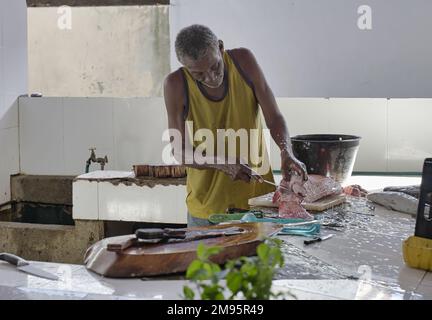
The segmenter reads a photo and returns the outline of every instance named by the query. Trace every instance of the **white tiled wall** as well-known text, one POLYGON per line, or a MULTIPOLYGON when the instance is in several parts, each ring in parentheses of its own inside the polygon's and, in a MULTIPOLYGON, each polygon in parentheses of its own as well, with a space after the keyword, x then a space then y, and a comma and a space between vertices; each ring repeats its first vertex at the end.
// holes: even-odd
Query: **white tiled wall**
POLYGON ((118 169, 127 170, 132 169, 132 165, 144 163, 162 163, 161 153, 166 144, 161 141, 162 134, 167 125, 167 119, 164 102, 163 98, 153 98, 114 99, 114 134, 116 162, 118 169))
POLYGON ((10 174, 18 173, 19 169, 19 158, 18 143, 18 130, 17 126, 12 128, 4 129, 0 129, 0 196, 0 203, 6 202, 10 200, 10 174))
MULTIPOLYGON (((387 171, 387 99, 359 99, 337 98, 324 99, 298 98, 278 98, 277 101, 280 109, 286 120, 288 127, 291 136, 302 134, 312 134, 327 133, 348 134, 357 135, 361 137, 359 150, 355 164, 354 171, 376 171, 383 172, 387 171)), ((271 158, 273 169, 280 169, 280 162, 279 149, 273 141, 271 143, 271 158)))
POLYGON ((72 183, 73 189, 72 193, 73 199, 72 201, 73 205, 73 219, 78 219, 99 220, 98 187, 99 183, 83 180, 79 180, 72 183))
POLYGON ((338 133, 358 135, 361 139, 354 170, 359 171, 368 171, 383 172, 387 171, 387 124, 386 120, 387 104, 387 99, 337 99, 331 98, 329 101, 329 109, 326 117, 329 121, 329 133, 338 133))
POLYGON ((432 156, 432 144, 431 140, 432 134, 432 127, 431 123, 432 115, 432 99, 393 99, 389 100, 388 117, 388 167, 389 171, 421 171, 424 158, 432 156))
MULTIPOLYGON (((97 157, 103 157, 107 154, 108 160, 107 168, 116 168, 116 162, 114 154, 114 137, 113 114, 113 99, 107 98, 63 98, 63 107, 64 113, 63 117, 64 131, 63 149, 65 169, 66 172, 75 173, 84 173, 86 161, 90 155, 89 149, 95 147, 95 152, 97 157)), ((91 170, 101 169, 97 164, 92 164, 91 170)))
MULTIPOLYGON (((22 159, 21 164, 22 171, 29 174, 57 174, 78 175, 85 172, 86 161, 90 155, 89 148, 96 147, 96 157, 108 156, 108 162, 105 167, 106 170, 132 170, 133 164, 152 163, 162 163, 161 156, 163 148, 167 145, 161 138, 167 124, 165 107, 162 98, 134 98, 128 99, 116 98, 28 98, 20 98, 21 148, 22 159)), ((92 163, 90 171, 100 170, 98 164, 92 163)))
POLYGON ((159 185, 152 187, 127 186, 121 184, 116 186, 110 183, 104 183, 98 183, 98 196, 99 220, 113 220, 169 223, 187 223, 187 210, 185 201, 186 197, 186 190, 185 186, 165 186, 159 185))
POLYGON ((21 164, 21 172, 28 174, 61 174, 65 171, 63 149, 63 142, 64 138, 62 98, 46 98, 42 99, 36 98, 32 99, 24 98, 19 98, 20 110, 20 142, 21 164))
MULTIPOLYGON (((162 98, 134 98, 130 99, 110 98, 20 98, 21 144, 21 170, 27 173, 38 174, 66 174, 77 175, 83 173, 89 153, 88 147, 96 147, 96 156, 108 156, 107 170, 131 170, 133 164, 160 162, 162 149, 168 144, 160 139, 166 124, 166 111, 162 98)), ((428 144, 428 138, 432 133, 427 121, 432 113, 432 100, 417 99, 397 100, 375 99, 302 99, 281 98, 277 100, 282 113, 286 119, 291 135, 314 133, 338 133, 358 135, 362 137, 354 171, 385 172, 421 172, 423 159, 432 155, 432 144, 428 144)), ((279 150, 272 141, 271 157, 274 170, 279 168, 279 150)), ((100 169, 96 164, 92 164, 91 171, 100 169)))
MULTIPOLYGON (((329 121, 327 116, 328 104, 328 100, 320 98, 278 98, 277 101, 282 114, 286 121, 290 136, 293 136, 301 134, 322 133, 327 133, 329 129, 329 121)), ((280 150, 271 138, 271 150, 270 154, 272 167, 274 169, 280 169, 280 150)))
POLYGON ((19 95, 27 93, 27 8, 25 0, 0 0, 0 204, 10 200, 10 175, 19 172, 19 155, 18 138, 19 134, 18 125, 18 107, 17 98, 19 95))
POLYGON ((18 127, 18 101, 16 96, 12 95, 4 95, 0 97, 0 130, 9 128, 18 127))

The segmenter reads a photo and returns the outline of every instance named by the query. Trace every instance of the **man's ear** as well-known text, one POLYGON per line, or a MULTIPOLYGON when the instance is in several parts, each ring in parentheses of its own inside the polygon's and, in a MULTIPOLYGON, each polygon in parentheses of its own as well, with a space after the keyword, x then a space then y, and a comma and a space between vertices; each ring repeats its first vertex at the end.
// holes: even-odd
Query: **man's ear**
POLYGON ((221 52, 222 54, 224 50, 224 44, 222 40, 218 40, 219 45, 219 49, 221 52))

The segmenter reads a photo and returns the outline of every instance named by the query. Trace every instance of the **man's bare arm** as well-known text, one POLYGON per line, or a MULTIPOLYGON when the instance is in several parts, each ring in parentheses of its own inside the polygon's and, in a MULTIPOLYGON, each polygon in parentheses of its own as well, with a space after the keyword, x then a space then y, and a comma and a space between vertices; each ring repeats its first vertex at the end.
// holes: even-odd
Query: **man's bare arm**
POLYGON ((294 170, 306 180, 307 178, 307 173, 304 164, 297 160, 292 151, 291 142, 287 126, 285 121, 279 109, 276 101, 271 89, 268 84, 263 73, 254 56, 250 50, 243 48, 233 50, 233 53, 240 66, 250 79, 254 86, 255 94, 261 107, 267 126, 270 131, 272 138, 279 147, 281 151, 282 166, 281 169, 284 178, 289 179, 289 171, 294 170))

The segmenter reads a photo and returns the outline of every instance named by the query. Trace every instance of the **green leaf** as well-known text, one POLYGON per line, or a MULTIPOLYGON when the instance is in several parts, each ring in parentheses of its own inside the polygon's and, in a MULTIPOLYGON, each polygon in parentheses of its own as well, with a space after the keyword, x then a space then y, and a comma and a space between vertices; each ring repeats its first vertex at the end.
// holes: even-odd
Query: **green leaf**
POLYGON ((217 264, 212 263, 211 266, 211 271, 213 275, 215 275, 221 272, 221 269, 219 265, 217 264))
POLYGON ((240 271, 245 274, 249 277, 255 276, 256 275, 258 271, 257 266, 251 263, 245 263, 241 268, 241 270, 240 271))
POLYGON ((209 275, 210 278, 212 274, 212 264, 210 263, 206 263, 208 262, 204 263, 203 262, 202 267, 205 271, 207 275, 209 275))
POLYGON ((188 300, 193 300, 195 295, 194 291, 189 287, 185 286, 183 287, 183 291, 184 297, 188 300))
POLYGON ((258 246, 257 251, 258 256, 262 261, 267 262, 269 258, 270 248, 265 244, 263 243, 258 246))
POLYGON ((225 300, 225 298, 223 294, 224 293, 219 292, 217 295, 216 293, 215 300, 225 300))
POLYGON ((221 252, 222 251, 222 247, 215 246, 213 247, 209 247, 207 250, 207 257, 212 257, 210 256, 215 255, 221 252))
POLYGON ((189 279, 195 279, 200 270, 201 270, 202 266, 203 263, 199 260, 194 260, 189 266, 186 273, 186 278, 189 279))
POLYGON ((197 256, 199 260, 205 260, 207 259, 206 254, 206 249, 207 249, 205 245, 201 242, 200 242, 197 247, 197 256))
POLYGON ((222 288, 220 286, 216 285, 211 285, 209 286, 205 286, 202 294, 202 298, 204 299, 215 300, 219 297, 220 299, 221 295, 223 300, 222 288))
MULTIPOLYGON (((219 247, 207 247, 201 242, 197 248, 197 254, 198 260, 193 261, 190 265, 187 271, 186 276, 197 284, 201 299, 224 299, 224 287, 218 283, 221 279, 226 278, 226 287, 232 292, 228 299, 233 299, 240 294, 242 298, 249 299, 268 299, 279 295, 271 293, 272 280, 278 266, 282 266, 284 262, 284 258, 282 254, 281 247, 282 240, 276 239, 266 239, 264 243, 260 244, 257 248, 257 256, 251 257, 241 257, 237 259, 228 261, 225 265, 225 269, 222 272, 220 267, 208 259, 213 255, 218 254, 223 249, 219 247)), ((195 296, 194 292, 190 289, 184 289, 184 295, 186 299, 190 299, 195 296)))
POLYGON ((226 282, 227 280, 227 286, 231 291, 234 295, 235 294, 240 290, 242 283, 242 277, 241 273, 235 272, 233 272, 227 275, 227 277, 226 282))

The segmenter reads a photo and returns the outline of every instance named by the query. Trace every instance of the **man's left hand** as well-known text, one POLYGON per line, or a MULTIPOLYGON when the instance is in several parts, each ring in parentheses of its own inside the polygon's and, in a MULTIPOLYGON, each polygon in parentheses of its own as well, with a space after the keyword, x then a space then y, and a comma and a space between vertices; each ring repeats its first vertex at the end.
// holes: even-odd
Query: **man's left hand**
POLYGON ((291 153, 286 150, 282 150, 281 155, 281 169, 282 175, 284 180, 289 181, 291 180, 291 176, 295 173, 300 176, 301 176, 303 181, 307 181, 308 177, 308 176, 305 164, 300 161, 291 153))

